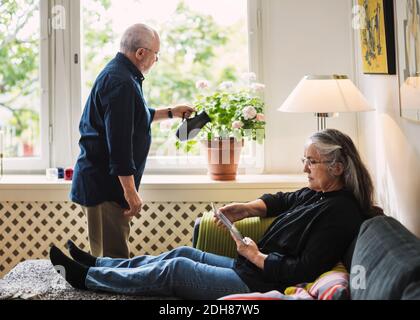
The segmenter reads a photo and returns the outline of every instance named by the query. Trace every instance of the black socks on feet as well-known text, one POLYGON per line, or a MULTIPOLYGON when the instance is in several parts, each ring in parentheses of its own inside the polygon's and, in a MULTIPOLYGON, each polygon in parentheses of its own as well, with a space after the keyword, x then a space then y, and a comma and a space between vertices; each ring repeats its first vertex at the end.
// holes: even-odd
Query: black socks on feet
POLYGON ((68 240, 66 246, 70 254, 73 259, 66 256, 61 250, 54 246, 51 247, 50 252, 50 259, 52 263, 56 268, 57 271, 64 277, 67 282, 75 288, 80 289, 86 290, 85 281, 89 267, 95 267, 97 258, 93 256, 88 253, 83 251, 76 246, 71 240, 68 240), (63 270, 59 270, 62 266, 63 270))
POLYGON ((80 289, 86 290, 87 288, 85 282, 89 268, 73 260, 65 255, 61 250, 54 246, 52 246, 50 250, 50 258, 51 262, 59 273, 63 276, 68 283, 75 288, 80 289), (64 270, 60 270, 61 267, 64 270))
POLYGON ((83 251, 76 246, 71 240, 68 240, 66 245, 72 258, 78 262, 86 266, 91 267, 95 267, 97 258, 93 256, 88 253, 83 251))

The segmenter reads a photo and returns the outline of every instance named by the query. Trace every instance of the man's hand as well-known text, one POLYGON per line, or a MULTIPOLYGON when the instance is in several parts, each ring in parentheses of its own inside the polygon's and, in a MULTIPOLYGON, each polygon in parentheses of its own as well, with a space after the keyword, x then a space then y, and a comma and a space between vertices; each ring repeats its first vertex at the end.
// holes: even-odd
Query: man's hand
POLYGON ((190 117, 193 112, 195 112, 197 111, 193 108, 189 106, 185 105, 179 105, 172 108, 173 117, 182 118, 188 119, 190 117))
POLYGON ((141 210, 143 202, 135 187, 134 176, 118 176, 121 184, 124 191, 124 197, 129 205, 129 209, 124 211, 124 216, 131 217, 138 216, 141 210))
POLYGON ((264 268, 264 261, 267 257, 268 256, 260 252, 258 247, 256 243, 251 239, 249 237, 245 237, 244 240, 245 243, 237 239, 232 235, 231 235, 235 242, 236 242, 238 254, 239 254, 244 257, 251 262, 261 269, 263 270, 264 268))
POLYGON ((124 193, 124 196, 130 208, 124 211, 124 216, 129 217, 139 216, 142 206, 143 202, 139 194, 135 190, 131 190, 124 193))

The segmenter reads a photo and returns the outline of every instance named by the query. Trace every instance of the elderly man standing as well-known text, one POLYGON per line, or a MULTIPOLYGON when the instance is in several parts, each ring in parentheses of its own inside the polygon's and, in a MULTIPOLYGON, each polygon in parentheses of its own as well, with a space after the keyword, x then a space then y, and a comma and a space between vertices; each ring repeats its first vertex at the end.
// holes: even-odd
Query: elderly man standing
POLYGON ((97 78, 91 91, 82 115, 79 127, 81 137, 79 143, 81 151, 75 167, 71 195, 71 200, 81 205, 88 221, 88 231, 91 250, 93 255, 120 258, 129 258, 128 240, 130 228, 130 220, 141 212, 142 200, 138 191, 151 142, 150 122, 175 117, 189 117, 194 110, 190 107, 183 105, 156 110, 148 107, 144 97, 142 85, 144 77, 158 60, 160 40, 156 31, 144 24, 135 24, 126 30, 121 40, 120 51, 107 65, 97 78))

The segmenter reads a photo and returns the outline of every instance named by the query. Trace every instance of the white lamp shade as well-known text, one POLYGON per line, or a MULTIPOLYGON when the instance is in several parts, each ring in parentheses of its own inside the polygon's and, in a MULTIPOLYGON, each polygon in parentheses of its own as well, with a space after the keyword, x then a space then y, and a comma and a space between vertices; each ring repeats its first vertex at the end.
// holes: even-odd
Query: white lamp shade
POLYGON ((324 113, 347 112, 351 112, 370 111, 374 110, 362 94, 347 76, 340 76, 335 75, 331 76, 305 76, 296 87, 278 110, 284 112, 301 112, 324 113))

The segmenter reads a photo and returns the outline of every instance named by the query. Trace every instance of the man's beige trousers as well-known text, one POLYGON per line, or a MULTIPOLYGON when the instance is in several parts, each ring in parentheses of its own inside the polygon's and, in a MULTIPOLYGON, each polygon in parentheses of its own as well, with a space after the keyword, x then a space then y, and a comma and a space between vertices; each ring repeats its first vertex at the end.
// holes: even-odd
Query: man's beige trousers
POLYGON ((105 202, 93 207, 81 207, 87 217, 88 227, 88 233, 91 251, 92 255, 99 257, 122 258, 129 258, 129 250, 128 241, 130 229, 130 218, 128 218, 123 215, 124 209, 115 202, 105 202))

